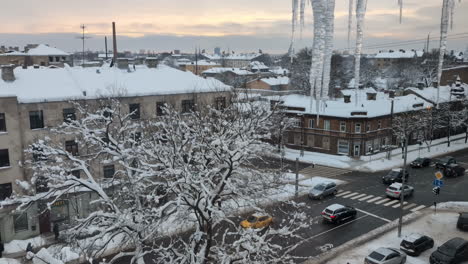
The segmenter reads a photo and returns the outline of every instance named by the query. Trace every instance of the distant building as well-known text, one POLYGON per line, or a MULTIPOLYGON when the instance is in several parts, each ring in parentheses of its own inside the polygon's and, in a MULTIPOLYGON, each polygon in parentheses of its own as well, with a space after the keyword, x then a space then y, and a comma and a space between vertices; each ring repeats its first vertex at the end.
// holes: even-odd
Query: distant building
POLYGON ((205 77, 212 77, 217 79, 222 82, 235 88, 245 88, 247 83, 248 82, 256 78, 257 74, 250 72, 250 71, 238 68, 215 67, 205 71, 201 74, 205 77))
POLYGON ((397 62, 405 61, 409 61, 413 59, 421 58, 424 54, 424 51, 416 50, 407 50, 401 49, 397 51, 392 50, 386 51, 381 51, 374 56, 372 57, 367 57, 370 59, 375 60, 375 64, 379 69, 383 69, 388 67, 391 66, 397 62))
POLYGON ((215 47, 214 50, 214 54, 217 55, 221 55, 221 48, 219 47, 215 47))
POLYGON ((205 53, 200 55, 204 57, 204 58, 208 60, 213 61, 219 64, 223 67, 227 67, 240 68, 248 67, 252 61, 257 60, 262 56, 264 55, 260 53, 242 53, 236 54, 238 53, 224 54, 219 55, 217 54, 207 54, 205 53))
POLYGON ((15 51, 6 53, 0 54, 0 65, 5 65, 12 64, 16 66, 31 66, 35 65, 42 66, 50 66, 63 67, 65 63, 70 63, 70 54, 67 53, 59 49, 51 47, 47 45, 43 44, 28 44, 25 48, 24 52, 15 51))
POLYGON ((203 72, 213 68, 217 68, 222 66, 221 65, 217 63, 205 60, 193 61, 191 61, 187 59, 181 59, 177 61, 177 63, 181 70, 188 71, 189 71, 197 75, 202 75, 203 72))
POLYGON ((247 68, 248 69, 252 72, 255 73, 269 73, 269 67, 264 64, 264 63, 257 61, 252 61, 247 68))
POLYGON ((290 81, 288 77, 270 77, 266 78, 261 78, 257 79, 247 82, 246 87, 246 88, 253 89, 267 90, 276 91, 284 91, 289 90, 289 81, 290 81))

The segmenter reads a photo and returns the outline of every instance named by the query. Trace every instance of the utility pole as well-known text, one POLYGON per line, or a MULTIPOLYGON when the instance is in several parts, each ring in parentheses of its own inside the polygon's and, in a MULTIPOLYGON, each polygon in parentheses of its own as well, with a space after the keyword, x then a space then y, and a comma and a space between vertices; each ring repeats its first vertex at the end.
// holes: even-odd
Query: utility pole
POLYGON ((85 58, 85 39, 89 39, 90 37, 85 36, 85 32, 86 28, 85 24, 81 24, 80 27, 82 30, 82 36, 77 38, 82 39, 82 64, 84 64, 85 58))
POLYGON ((108 56, 107 41, 107 36, 105 36, 105 56, 106 62, 108 60, 108 56))
POLYGON ((427 37, 426 46, 426 52, 428 53, 429 52, 429 48, 430 36, 430 32, 429 32, 427 37))
POLYGON ((199 49, 195 48, 195 74, 198 75, 198 50, 199 49))
POLYGON ((398 235, 399 239, 401 237, 402 227, 403 210, 404 196, 404 192, 406 185, 407 178, 406 176, 407 156, 407 151, 409 136, 407 131, 405 131, 404 154, 404 161, 402 173, 403 173, 402 178, 402 184, 400 194, 400 212, 398 226, 398 235))

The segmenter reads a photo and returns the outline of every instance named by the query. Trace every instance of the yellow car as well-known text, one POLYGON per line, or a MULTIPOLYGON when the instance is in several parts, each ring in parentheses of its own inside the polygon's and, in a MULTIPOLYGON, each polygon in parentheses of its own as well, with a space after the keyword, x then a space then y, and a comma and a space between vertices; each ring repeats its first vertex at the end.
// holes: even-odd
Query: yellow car
POLYGON ((247 219, 242 221, 240 224, 243 228, 261 228, 266 227, 272 224, 273 220, 274 219, 270 216, 264 215, 266 216, 260 216, 252 215, 247 218, 247 219))

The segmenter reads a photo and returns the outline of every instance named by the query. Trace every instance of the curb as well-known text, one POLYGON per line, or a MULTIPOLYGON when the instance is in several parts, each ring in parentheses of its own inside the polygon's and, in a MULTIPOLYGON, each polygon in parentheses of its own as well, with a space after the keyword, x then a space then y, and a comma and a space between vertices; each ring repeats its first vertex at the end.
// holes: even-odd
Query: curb
MULTIPOLYGON (((378 228, 373 230, 366 234, 351 240, 340 246, 329 251, 320 254, 302 263, 304 264, 322 264, 330 260, 345 251, 351 248, 359 246, 384 234, 397 227, 399 218, 393 221, 378 228)), ((406 224, 411 222, 415 220, 427 212, 414 212, 404 216, 403 219, 403 223, 406 224)))

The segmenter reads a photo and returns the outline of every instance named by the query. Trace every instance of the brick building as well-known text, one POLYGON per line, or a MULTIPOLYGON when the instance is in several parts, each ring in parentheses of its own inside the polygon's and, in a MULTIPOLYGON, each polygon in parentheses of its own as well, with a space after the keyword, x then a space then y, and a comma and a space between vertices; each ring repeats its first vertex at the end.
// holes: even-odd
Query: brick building
POLYGON ((71 60, 69 54, 61 50, 49 46, 44 44, 32 45, 31 44, 26 47, 24 52, 15 51, 7 53, 0 54, 0 65, 7 65, 12 64, 16 66, 23 66, 21 65, 30 66, 34 65, 43 66, 52 66, 63 67, 65 63, 71 64, 71 60))

